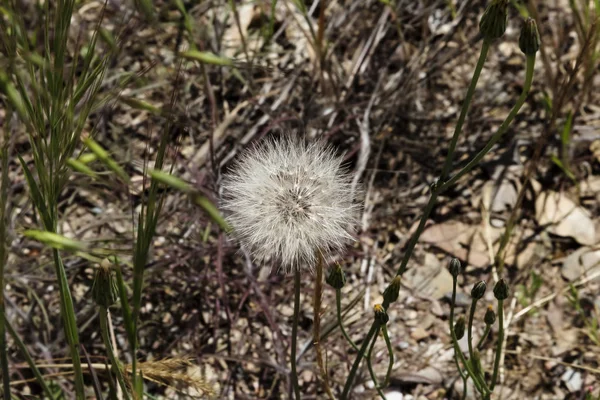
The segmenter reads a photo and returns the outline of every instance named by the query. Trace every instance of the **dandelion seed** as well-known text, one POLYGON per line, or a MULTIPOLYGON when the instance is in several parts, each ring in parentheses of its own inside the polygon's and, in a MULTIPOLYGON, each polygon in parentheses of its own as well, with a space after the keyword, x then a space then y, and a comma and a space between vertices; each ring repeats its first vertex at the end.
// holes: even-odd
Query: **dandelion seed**
POLYGON ((351 187, 351 177, 342 166, 342 159, 336 156, 332 148, 320 143, 307 145, 295 139, 283 139, 278 141, 270 140, 249 150, 241 156, 233 171, 226 175, 223 182, 223 200, 222 207, 228 214, 228 222, 234 227, 234 234, 244 248, 248 249, 255 259, 261 261, 274 260, 287 270, 304 267, 312 268, 316 261, 317 251, 326 254, 340 250, 352 240, 359 207, 355 202, 351 187))

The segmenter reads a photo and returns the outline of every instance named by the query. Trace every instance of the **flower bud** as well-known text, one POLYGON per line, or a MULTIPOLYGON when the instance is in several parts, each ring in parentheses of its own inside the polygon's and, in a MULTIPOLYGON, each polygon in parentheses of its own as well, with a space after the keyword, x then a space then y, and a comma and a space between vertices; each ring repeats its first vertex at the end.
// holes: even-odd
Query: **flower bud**
POLYGON ((519 46, 522 52, 527 55, 535 55, 540 47, 540 37, 536 22, 533 18, 527 18, 522 28, 521 33, 519 39, 519 46))
POLYGON ((457 319, 457 321, 454 326, 454 332, 457 340, 459 340, 463 338, 465 331, 465 318, 462 316, 457 319))
POLYGON ((386 311, 382 305, 377 303, 374 307, 375 319, 379 324, 384 325, 389 321, 389 317, 386 311))
POLYGON ((345 273, 344 272, 339 264, 336 264, 336 266, 332 268, 329 274, 326 279, 326 283, 332 287, 337 290, 342 288, 345 285, 346 281, 345 273))
POLYGON ((496 284, 493 290, 495 298, 499 300, 504 300, 508 298, 509 294, 509 288, 507 284, 504 279, 500 279, 496 284))
POLYGON ((474 285, 471 292, 471 297, 476 300, 477 300, 481 299, 484 295, 487 287, 485 281, 480 281, 474 285))
POLYGON ((460 261, 456 258, 451 258, 450 262, 448 267, 449 271, 454 278, 457 278, 460 273, 461 273, 461 265, 460 261))
POLYGON ((480 31, 484 38, 491 41, 499 38, 503 35, 506 29, 508 0, 492 0, 486 9, 479 23, 480 31))
POLYGON ((489 305, 486 312, 484 316, 484 321, 486 325, 492 325, 495 323, 496 317, 495 313, 492 306, 490 305, 489 305))
POLYGON ((394 302, 398 299, 401 283, 401 276, 396 276, 385 290, 383 294, 384 303, 388 304, 388 305, 394 302))
POLYGON ((112 273, 110 262, 106 259, 104 259, 96 271, 91 291, 92 297, 96 304, 101 307, 108 308, 116 302, 118 298, 118 290, 117 285, 112 273))

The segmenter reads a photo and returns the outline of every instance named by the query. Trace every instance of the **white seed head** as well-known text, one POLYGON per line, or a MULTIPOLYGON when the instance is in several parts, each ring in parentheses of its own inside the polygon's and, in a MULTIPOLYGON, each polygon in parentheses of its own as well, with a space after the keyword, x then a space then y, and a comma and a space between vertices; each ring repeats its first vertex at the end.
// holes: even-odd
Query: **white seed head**
POLYGON ((287 138, 279 140, 267 140, 261 145, 250 149, 242 155, 232 171, 224 177, 222 207, 227 213, 228 222, 233 226, 235 236, 243 247, 249 250, 257 261, 274 260, 287 270, 304 267, 311 269, 315 263, 318 252, 325 254, 340 250, 353 239, 352 235, 357 221, 359 207, 355 202, 351 187, 351 177, 342 166, 342 159, 336 156, 333 149, 321 143, 307 145, 297 140, 287 138))

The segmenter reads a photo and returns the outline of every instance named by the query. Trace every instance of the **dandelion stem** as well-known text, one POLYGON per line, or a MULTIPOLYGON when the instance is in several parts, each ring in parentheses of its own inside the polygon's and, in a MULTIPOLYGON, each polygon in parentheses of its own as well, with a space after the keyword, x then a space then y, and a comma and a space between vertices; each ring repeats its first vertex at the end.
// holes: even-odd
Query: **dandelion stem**
POLYGON ((481 350, 482 347, 489 334, 490 330, 490 325, 487 325, 485 328, 484 332, 479 341, 478 342, 477 346, 475 348, 479 350, 481 350))
POLYGON ((323 361, 322 347, 320 341, 321 302, 322 292, 323 270, 323 258, 319 250, 317 253, 317 261, 313 303, 314 307, 313 328, 313 340, 316 352, 316 358, 318 366, 323 382, 323 387, 330 399, 335 400, 330 388, 327 371, 323 361))
POLYGON ((500 361, 502 357, 502 347, 504 339, 504 321, 503 304, 504 300, 498 300, 497 311, 499 326, 494 366, 490 389, 493 390, 496 384, 498 376, 499 370, 500 361))
POLYGON ((296 363, 297 341, 298 326, 300 309, 300 294, 301 276, 301 272, 299 268, 294 268, 294 308, 292 329, 291 358, 291 375, 292 383, 296 400, 300 400, 301 397, 296 363))
POLYGON ((384 383, 384 387, 387 387, 389 385, 390 379, 391 374, 394 362, 394 355, 393 350, 387 329, 387 325, 383 325, 382 331, 388 352, 389 361, 388 368, 385 379, 384 383))
MULTIPOLYGON (((469 108, 471 103, 474 92, 490 46, 489 41, 484 40, 476 66, 457 122, 454 133, 449 146, 447 156, 442 171, 439 182, 443 183, 448 176, 451 168, 457 143, 469 108)), ((442 190, 438 189, 446 185, 442 185, 438 188, 434 187, 429 201, 425 208, 417 229, 411 237, 407 246, 400 266, 397 272, 396 276, 402 276, 406 269, 415 246, 425 227, 425 224, 437 201, 437 197, 442 190)))
POLYGON ((336 310, 338 322, 338 324, 342 333, 342 334, 346 340, 352 347, 357 353, 359 350, 358 346, 355 344, 349 336, 344 327, 343 322, 341 310, 341 289, 336 289, 336 310))
POLYGON ((356 358, 352 366, 344 387, 343 392, 341 396, 341 400, 346 400, 352 387, 354 379, 358 369, 360 362, 364 356, 367 348, 369 345, 373 337, 379 329, 380 325, 378 321, 374 321, 361 346, 358 353, 356 358))
POLYGON ((378 381, 375 373, 373 369, 371 360, 372 356, 372 352, 376 343, 377 339, 380 330, 379 328, 373 337, 370 345, 368 350, 366 359, 369 372, 375 388, 382 400, 386 400, 386 397, 381 388, 378 381))
MULTIPOLYGON (((459 358, 461 362, 464 366, 468 375, 473 377, 473 381, 476 388, 481 394, 482 388, 480 383, 476 377, 471 365, 465 358, 463 353, 459 345, 454 328, 454 318, 456 297, 457 283, 457 278, 453 276, 453 285, 449 322, 450 329, 455 355, 459 358)), ((465 382, 465 389, 466 387, 466 379, 465 382)))

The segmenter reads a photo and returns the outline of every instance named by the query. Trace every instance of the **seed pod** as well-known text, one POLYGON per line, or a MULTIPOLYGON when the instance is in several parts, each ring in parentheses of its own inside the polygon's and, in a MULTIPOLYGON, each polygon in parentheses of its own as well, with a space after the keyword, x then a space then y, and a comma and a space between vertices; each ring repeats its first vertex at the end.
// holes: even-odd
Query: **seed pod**
POLYGON ((117 285, 112 273, 110 262, 106 259, 100 263, 100 265, 96 271, 91 291, 92 297, 96 304, 101 307, 108 308, 116 302, 118 298, 118 290, 117 285))
POLYGON ((463 338, 465 331, 465 318, 462 316, 457 319, 457 320, 454 326, 454 332, 457 340, 459 340, 463 338))
POLYGON ((336 266, 332 268, 329 274, 326 279, 326 283, 332 287, 337 290, 342 288, 345 285, 346 281, 345 273, 344 272, 339 264, 336 264, 336 266))
POLYGON ((495 298, 499 300, 504 300, 508 298, 509 294, 509 288, 507 284, 504 279, 500 279, 496 284, 493 291, 494 293, 495 298))
POLYGON ((486 9, 479 23, 480 31, 483 37, 491 41, 499 38, 505 33, 507 22, 507 14, 508 0, 492 0, 486 9))
POLYGON ((383 294, 383 299, 386 304, 390 304, 394 302, 398 299, 401 285, 401 276, 396 276, 385 290, 383 294))
POLYGON ((374 306, 375 320, 380 323, 378 324, 385 325, 389 321, 389 317, 386 311, 382 305, 381 304, 377 304, 374 306))
POLYGON ((494 324, 496 319, 496 315, 491 305, 489 305, 485 314, 484 319, 485 324, 489 326, 494 324))
POLYGON ((460 261, 456 258, 451 258, 450 262, 448 267, 449 271, 454 278, 457 278, 459 274, 460 276, 461 270, 461 265, 460 261))
POLYGON ((533 18, 527 18, 523 25, 519 39, 519 46, 522 52, 527 55, 535 55, 540 47, 540 37, 536 22, 533 18))
POLYGON ((481 299, 484 295, 487 287, 485 281, 479 281, 479 282, 475 284, 473 288, 472 287, 471 296, 472 298, 477 300, 481 299))

